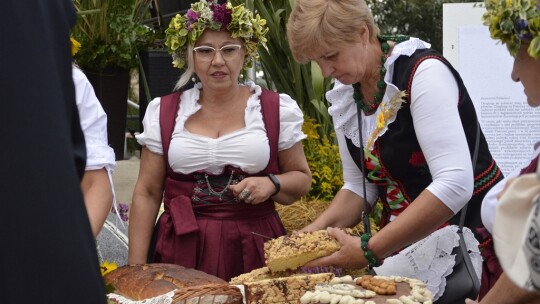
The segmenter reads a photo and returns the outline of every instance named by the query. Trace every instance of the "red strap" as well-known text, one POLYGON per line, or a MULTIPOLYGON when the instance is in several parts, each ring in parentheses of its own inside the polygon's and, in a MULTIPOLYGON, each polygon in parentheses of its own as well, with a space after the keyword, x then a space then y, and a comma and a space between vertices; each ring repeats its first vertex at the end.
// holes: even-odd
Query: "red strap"
POLYGON ((269 142, 270 150, 270 157, 268 165, 264 170, 265 173, 270 173, 277 174, 281 172, 278 160, 278 145, 280 129, 280 107, 279 94, 275 92, 265 89, 263 89, 260 97, 262 114, 269 142))
POLYGON ((163 153, 168 169, 168 152, 175 124, 175 120, 179 109, 180 103, 180 97, 183 92, 180 91, 161 97, 160 108, 160 127, 163 153))

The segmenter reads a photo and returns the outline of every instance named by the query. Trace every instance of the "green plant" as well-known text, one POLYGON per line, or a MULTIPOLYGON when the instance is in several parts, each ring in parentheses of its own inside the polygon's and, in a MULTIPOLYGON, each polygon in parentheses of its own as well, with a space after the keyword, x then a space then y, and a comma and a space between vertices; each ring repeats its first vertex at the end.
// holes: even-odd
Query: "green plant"
POLYGON ((73 37, 81 43, 81 48, 75 56, 76 61, 83 69, 87 68, 95 70, 100 70, 110 67, 118 67, 129 69, 136 67, 138 63, 137 58, 138 50, 151 44, 153 37, 149 28, 139 22, 146 13, 151 0, 72 0, 78 12, 78 21, 73 30, 73 37))
POLYGON ((303 142, 304 151, 310 168, 312 173, 312 187, 306 197, 307 200, 320 200, 325 201, 332 200, 334 196, 343 185, 342 169, 338 147, 330 141, 328 137, 319 135, 319 129, 321 126, 312 118, 305 116, 305 120, 302 128, 307 137, 303 142))
POLYGON ((480 0, 410 0, 406 1, 384 0, 365 0, 372 12, 376 23, 379 27, 382 34, 402 34, 419 38, 432 44, 432 48, 442 52, 442 23, 443 3, 470 2, 477 2, 480 0))

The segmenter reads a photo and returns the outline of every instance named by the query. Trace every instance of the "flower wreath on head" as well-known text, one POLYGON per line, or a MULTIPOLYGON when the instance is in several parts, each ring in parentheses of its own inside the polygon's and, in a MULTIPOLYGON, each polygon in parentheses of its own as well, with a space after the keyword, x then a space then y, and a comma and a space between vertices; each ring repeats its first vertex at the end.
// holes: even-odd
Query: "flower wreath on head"
POLYGON ((207 29, 218 31, 223 30, 228 30, 231 34, 233 38, 242 38, 246 51, 247 57, 244 63, 244 68, 249 68, 252 64, 252 59, 257 58, 257 47, 266 43, 265 35, 268 31, 266 24, 266 20, 261 18, 258 14, 254 17, 252 12, 241 5, 233 7, 230 2, 221 5, 212 0, 208 1, 202 0, 191 5, 191 7, 185 15, 176 15, 171 21, 166 32, 166 44, 169 52, 173 58, 173 66, 177 68, 183 68, 186 63, 186 53, 188 45, 194 46, 196 42, 204 32, 207 29))
POLYGON ((493 39, 499 39, 502 43, 506 45, 511 55, 515 57, 522 41, 528 41, 530 44, 527 50, 529 55, 537 60, 540 56, 540 8, 537 4, 537 0, 485 0, 485 5, 487 10, 483 17, 484 24, 488 26, 493 39))

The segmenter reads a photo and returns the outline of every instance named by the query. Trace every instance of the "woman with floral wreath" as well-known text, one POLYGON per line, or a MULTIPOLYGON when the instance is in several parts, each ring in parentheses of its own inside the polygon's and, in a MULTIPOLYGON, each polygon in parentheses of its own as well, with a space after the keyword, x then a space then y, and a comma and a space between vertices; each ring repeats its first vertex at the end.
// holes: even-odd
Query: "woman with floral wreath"
POLYGON ((335 78, 334 88, 325 95, 331 104, 329 109, 337 135, 344 175, 344 186, 337 194, 329 207, 312 223, 302 229, 307 231, 335 227, 352 227, 359 223, 376 202, 382 202, 381 229, 372 236, 368 232, 359 237, 347 235, 339 229, 329 228, 328 232, 342 243, 341 250, 329 256, 310 262, 307 266, 371 267, 379 275, 398 275, 420 279, 425 282, 437 301, 444 293, 447 276, 451 273, 455 258, 451 251, 458 245, 457 224, 461 210, 468 202, 464 232, 465 238, 476 273, 480 275, 482 259, 478 246, 486 240, 478 233, 483 229, 480 213, 482 199, 489 188, 503 177, 490 152, 485 138, 478 125, 474 106, 458 73, 440 54, 430 48, 429 44, 417 38, 381 35, 365 0, 297 0, 288 21, 288 39, 294 58, 300 62, 315 61, 321 68, 324 76, 335 78), (477 159, 473 169, 472 156, 478 138, 477 159))
MULTIPOLYGON (((529 105, 533 108, 540 106, 540 0, 514 1, 507 6, 507 1, 497 0, 485 0, 486 12, 483 17, 484 22, 489 28, 492 38, 499 40, 506 45, 511 55, 515 58, 511 77, 514 81, 522 83, 529 105)), ((525 269, 505 269, 505 264, 501 263, 504 271, 499 278, 492 289, 485 296, 480 303, 501 304, 515 304, 540 303, 540 283, 536 284, 536 292, 525 290, 526 286, 519 286, 514 283, 512 277, 512 270, 525 274, 525 269)), ((536 142, 531 162, 520 169, 512 173, 496 185, 486 194, 482 206, 482 219, 487 229, 491 232, 496 225, 501 225, 495 219, 496 210, 499 205, 499 198, 508 186, 519 176, 537 171, 538 157, 540 150, 540 142, 536 142)), ((497 255, 509 253, 497 251, 497 255)), ((532 272, 540 273, 539 269, 531 270, 532 272)), ((466 303, 476 303, 469 299, 466 303)), ((515 238, 524 238, 516 234, 515 238)), ((512 248, 516 253, 519 248, 512 248)))
POLYGON ((286 95, 267 91, 252 82, 238 83, 242 69, 250 66, 258 45, 265 44, 266 22, 242 6, 232 7, 231 3, 219 4, 202 0, 193 4, 186 14, 173 18, 166 32, 168 49, 172 54, 175 67, 186 68, 176 86, 179 90, 193 76, 198 80, 192 89, 155 99, 149 104, 143 121, 144 132, 136 138, 143 147, 138 180, 134 190, 129 229, 129 264, 146 263, 155 222, 163 196, 164 212, 159 219, 154 232, 155 248, 149 251, 152 262, 172 263, 198 269, 226 280, 264 265, 263 236, 273 238, 286 234, 275 210, 274 201, 283 204, 291 204, 308 192, 311 184, 311 175, 300 141, 306 137, 302 131, 303 115, 296 102, 286 95))

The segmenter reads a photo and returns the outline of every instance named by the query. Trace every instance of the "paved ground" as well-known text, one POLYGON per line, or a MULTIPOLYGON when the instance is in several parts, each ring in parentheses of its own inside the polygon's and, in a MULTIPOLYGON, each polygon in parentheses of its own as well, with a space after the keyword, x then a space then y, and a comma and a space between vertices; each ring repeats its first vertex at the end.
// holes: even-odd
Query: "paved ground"
MULTIPOLYGON (((106 260, 110 262, 114 262, 119 266, 127 265, 127 223, 125 223, 115 214, 110 213, 103 229, 97 238, 98 251, 102 260, 106 260)), ((117 161, 117 166, 113 176, 113 180, 115 187, 116 198, 118 203, 130 204, 134 185, 138 176, 139 164, 139 158, 133 157, 129 160, 117 161)))

